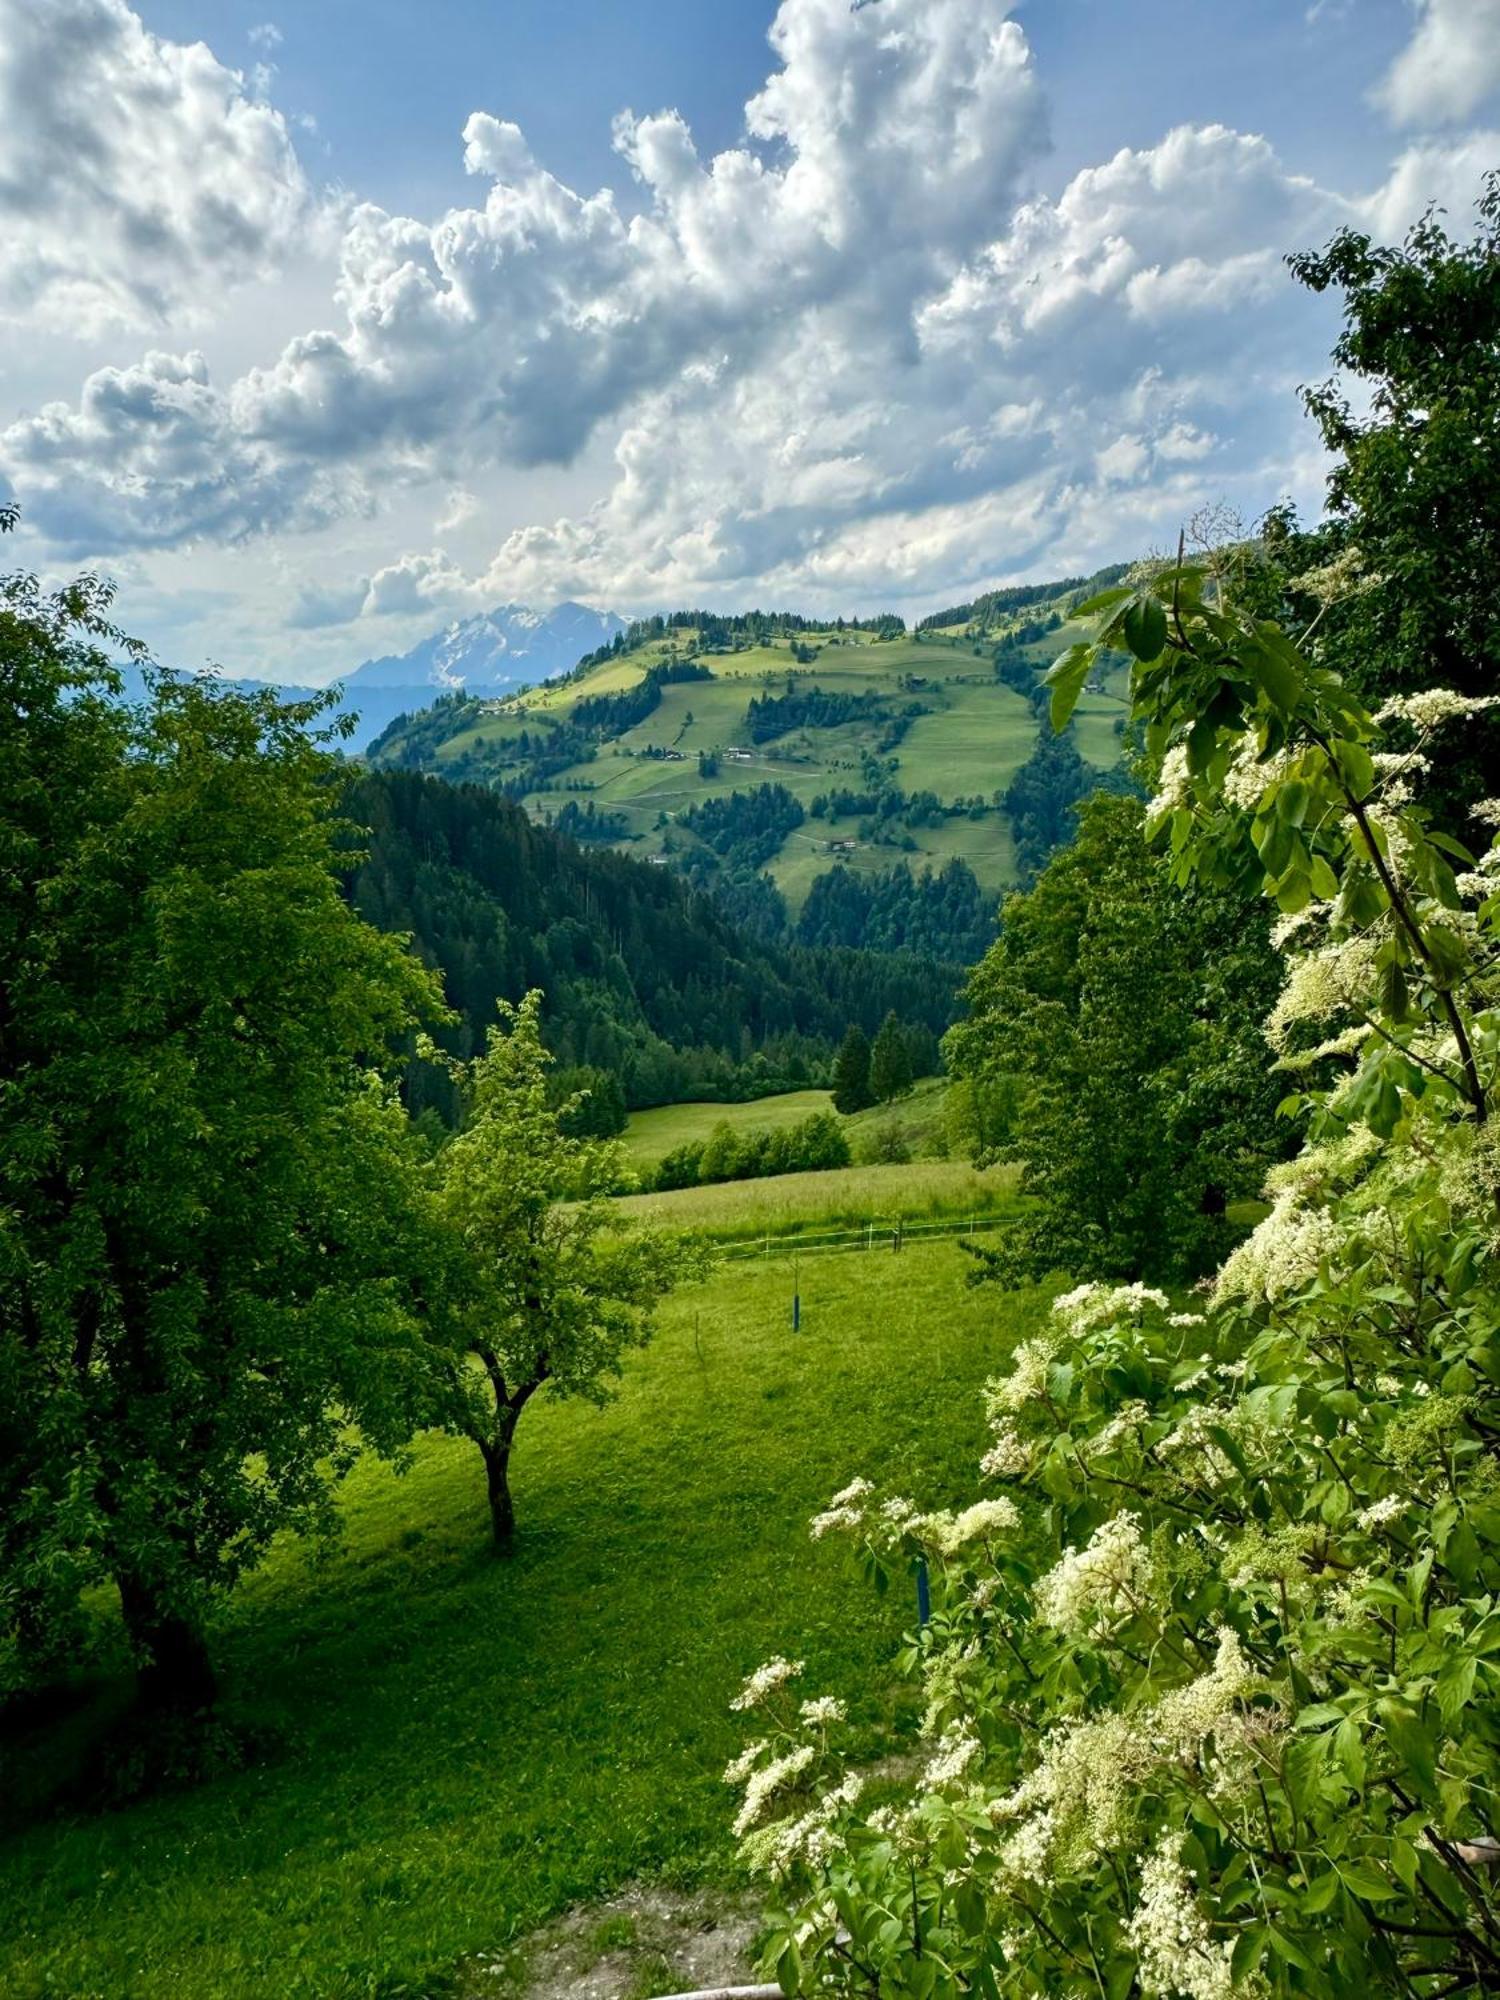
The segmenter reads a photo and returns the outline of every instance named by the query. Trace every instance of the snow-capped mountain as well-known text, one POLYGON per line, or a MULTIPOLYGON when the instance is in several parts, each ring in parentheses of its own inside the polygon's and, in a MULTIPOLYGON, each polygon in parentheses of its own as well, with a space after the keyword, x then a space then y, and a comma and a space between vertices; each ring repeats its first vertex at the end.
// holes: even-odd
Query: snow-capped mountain
POLYGON ((369 660, 342 678, 352 697, 373 688, 466 689, 477 692, 543 680, 570 669, 584 655, 609 642, 626 627, 617 615, 566 601, 544 614, 522 604, 510 604, 451 624, 423 640, 405 654, 369 660))

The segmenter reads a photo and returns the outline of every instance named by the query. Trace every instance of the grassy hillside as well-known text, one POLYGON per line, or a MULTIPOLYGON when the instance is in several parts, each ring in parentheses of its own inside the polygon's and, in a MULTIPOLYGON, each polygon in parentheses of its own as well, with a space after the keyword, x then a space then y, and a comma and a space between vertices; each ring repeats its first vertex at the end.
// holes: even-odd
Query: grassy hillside
MULTIPOLYGON (((647 1168, 683 1144, 705 1141, 719 1124, 727 1122, 735 1131, 784 1129, 815 1113, 833 1109, 829 1090, 805 1090, 783 1093, 742 1103, 693 1102, 668 1105, 632 1113, 622 1140, 633 1162, 647 1168)), ((918 1146, 923 1145, 940 1122, 947 1086, 940 1078, 922 1080, 911 1093, 890 1107, 875 1107, 843 1119, 841 1124, 857 1157, 871 1132, 895 1120, 918 1146)))
POLYGON ((914 1706, 872 1707, 868 1696, 913 1612, 902 1591, 879 1599, 860 1582, 847 1549, 809 1541, 807 1517, 855 1472, 873 1467, 941 1505, 967 1494, 984 1433, 978 1388, 1037 1317, 1039 1300, 965 1288, 966 1259, 948 1242, 807 1261, 801 1271, 802 1333, 790 1333, 787 1265, 738 1265, 671 1304, 657 1345, 631 1361, 619 1400, 604 1412, 541 1398, 523 1424, 515 1477, 523 1534, 511 1563, 488 1555, 480 1465, 471 1445, 429 1438, 404 1478, 370 1465, 347 1488, 345 1546, 324 1565, 290 1546, 233 1601, 216 1636, 236 1719, 260 1732, 266 1754, 214 1782, 107 1814, 43 1822, 0 1845, 0 1992, 16 2000, 370 2000, 508 1992, 486 1962, 556 1911, 642 1875, 681 1881, 728 1876, 731 1799, 719 1776, 743 1736, 725 1707, 746 1671, 777 1650, 808 1660, 807 1686, 850 1697, 862 1752, 874 1757, 911 1732, 914 1706))
MULTIPOLYGON (((697 806, 769 783, 786 787, 808 814, 819 795, 887 788, 935 797, 943 812, 876 825, 865 812, 806 818, 763 863, 796 916, 815 877, 838 864, 869 875, 905 860, 916 868, 962 858, 992 899, 1017 879, 1014 840, 1002 795, 1037 743, 1038 714, 1026 691, 998 677, 996 646, 1008 645, 1012 671, 1022 661, 1033 681, 1081 631, 1063 616, 1078 591, 1062 588, 1007 620, 979 617, 888 639, 850 630, 803 631, 757 643, 705 644, 698 629, 676 624, 577 674, 512 701, 463 702, 386 737, 375 760, 511 786, 535 816, 554 817, 571 806, 594 809, 599 835, 642 855, 681 862, 702 842, 681 820, 697 806), (756 742, 747 714, 751 700, 813 690, 854 699, 849 720, 802 727, 756 742), (621 727, 598 727, 596 710, 585 710, 587 741, 571 724, 581 705, 641 688, 652 671, 696 660, 713 678, 666 683, 650 713, 621 727), (555 752, 538 765, 538 746, 555 752)), ((1100 771, 1119 762, 1120 687, 1117 676, 1082 698, 1075 732, 1080 753, 1100 771)))

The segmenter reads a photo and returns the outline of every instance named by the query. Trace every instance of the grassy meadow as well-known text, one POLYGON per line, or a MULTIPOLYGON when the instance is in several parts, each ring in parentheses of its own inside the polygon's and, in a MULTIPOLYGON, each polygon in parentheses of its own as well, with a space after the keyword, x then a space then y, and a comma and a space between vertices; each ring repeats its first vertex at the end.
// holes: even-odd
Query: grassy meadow
MULTIPOLYGON (((807 1687, 849 1696, 862 1750, 875 1757, 912 1731, 908 1697, 871 1697, 912 1609, 901 1592, 877 1599, 859 1580, 848 1548, 810 1542, 806 1520, 848 1477, 864 1469, 937 1505, 966 1496, 984 1432, 978 1388, 1041 1311, 1040 1298, 966 1287, 967 1262, 952 1242, 926 1242, 892 1255, 824 1256, 801 1271, 802 1332, 792 1335, 787 1265, 736 1265, 670 1302, 654 1347, 630 1359, 619 1398, 603 1411, 542 1396, 522 1422, 515 1473, 522 1534, 512 1561, 490 1557, 479 1461, 469 1443, 429 1437, 404 1475, 367 1463, 346 1486, 344 1543, 326 1558, 290 1544, 223 1609, 213 1636, 233 1719, 264 1747, 243 1770, 108 1812, 60 1811, 0 1843, 0 1993, 15 2000, 381 2000, 507 1992, 478 1956, 501 1953, 557 1912, 634 1880, 730 1882, 732 1797, 719 1774, 744 1737, 725 1707, 747 1670, 777 1650, 808 1660, 807 1687)), ((909 1190, 957 1189, 960 1168, 894 1171, 909 1190)), ((862 1172, 846 1176, 853 1206, 880 1185, 862 1172)), ((35 1779, 36 1745, 10 1743, 10 1756, 35 1779)))
MULTIPOLYGON (((648 1168, 683 1144, 706 1141, 719 1124, 728 1123, 736 1132, 786 1129, 817 1113, 833 1110, 831 1091, 813 1088, 742 1102, 699 1101, 656 1107, 631 1113, 622 1142, 635 1165, 648 1168)), ((892 1105, 875 1107, 840 1120, 856 1157, 873 1132, 894 1121, 918 1148, 926 1144, 940 1124, 947 1087, 943 1078, 923 1079, 912 1091, 892 1105)))
MULTIPOLYGON (((899 706, 914 700, 924 705, 896 749, 896 781, 908 794, 928 790, 945 802, 1002 792, 1035 746, 1039 723, 1027 699, 995 678, 989 642, 956 631, 915 633, 885 641, 866 634, 806 633, 799 640, 820 648, 814 662, 796 662, 788 640, 705 655, 713 681, 669 684, 650 717, 601 744, 597 757, 561 772, 550 789, 527 795, 527 810, 546 816, 574 798, 623 815, 626 850, 641 857, 661 853, 675 817, 692 805, 771 782, 786 786, 805 806, 834 787, 860 790, 865 759, 878 754, 883 724, 873 721, 797 730, 758 746, 749 741, 744 719, 750 697, 795 682, 832 691, 877 691, 899 706), (717 772, 702 775, 699 754, 717 755, 717 772)), ((535 689, 513 701, 493 704, 433 752, 431 768, 439 774, 458 772, 479 746, 501 747, 525 729, 565 719, 579 700, 627 689, 686 642, 677 638, 650 642, 575 679, 535 689)), ((790 834, 766 865, 795 915, 815 878, 836 863, 864 873, 885 870, 903 858, 901 847, 858 840, 858 821, 808 820, 790 834)), ((987 896, 998 896, 1017 880, 1008 816, 992 809, 913 830, 914 851, 904 856, 917 867, 960 858, 969 864, 987 896)), ((1117 762, 1121 687, 1113 685, 1084 695, 1078 710, 1078 744, 1084 757, 1103 769, 1117 762)), ((1083 632, 1069 622, 1024 650, 1024 657, 1041 669, 1083 632)))

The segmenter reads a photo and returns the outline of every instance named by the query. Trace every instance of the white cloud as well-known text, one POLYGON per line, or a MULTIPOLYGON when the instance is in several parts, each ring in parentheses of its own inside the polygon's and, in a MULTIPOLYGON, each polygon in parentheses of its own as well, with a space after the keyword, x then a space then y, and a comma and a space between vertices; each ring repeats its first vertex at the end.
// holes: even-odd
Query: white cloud
POLYGON ((1416 0, 1419 19, 1411 39, 1393 62, 1376 95, 1397 124, 1426 126, 1459 121, 1471 116, 1500 86, 1500 0, 1416 0))
POLYGON ((223 289, 273 268, 304 216, 310 196, 284 121, 202 44, 180 45, 153 36, 122 0, 0 0, 0 316, 52 331, 87 336, 109 327, 166 327, 220 304, 223 289))
POLYGON ((1376 191, 1333 191, 1290 169, 1266 140, 1217 125, 1181 128, 1075 174, 1053 199, 1026 194, 1046 142, 1038 82, 1007 0, 783 0, 771 36, 780 67, 746 107, 747 142, 704 159, 678 112, 620 116, 615 143, 641 190, 639 213, 567 186, 540 165, 516 124, 480 111, 463 128, 465 167, 486 184, 482 201, 424 222, 365 204, 346 215, 334 313, 222 386, 197 355, 156 354, 90 375, 77 402, 52 404, 0 434, 0 457, 34 524, 69 552, 170 547, 316 527, 399 499, 414 549, 392 561, 363 543, 347 586, 304 589, 290 617, 302 630, 573 595, 640 606, 707 598, 853 605, 942 593, 1042 564, 1071 566, 1171 535, 1181 515, 1222 494, 1253 516, 1295 477, 1302 498, 1317 496, 1294 389, 1322 369, 1333 307, 1297 289, 1281 259, 1351 223, 1398 235, 1435 190, 1476 189, 1487 139, 1410 148, 1376 191), (567 465, 595 438, 614 443, 599 497, 509 533, 489 563, 440 545, 474 515, 498 468, 567 465))

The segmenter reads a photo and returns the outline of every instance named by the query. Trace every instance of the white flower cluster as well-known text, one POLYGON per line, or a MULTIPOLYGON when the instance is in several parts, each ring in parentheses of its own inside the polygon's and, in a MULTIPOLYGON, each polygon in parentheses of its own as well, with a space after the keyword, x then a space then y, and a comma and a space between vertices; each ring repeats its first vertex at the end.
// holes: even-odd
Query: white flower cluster
POLYGON ((1069 1549, 1055 1567, 1039 1580, 1033 1593, 1037 1614, 1044 1623, 1062 1632, 1078 1632, 1099 1623, 1114 1624, 1133 1613, 1150 1590, 1150 1553, 1141 1540, 1139 1518, 1128 1510, 1101 1524, 1084 1549, 1069 1549))
POLYGON ((978 1501, 956 1515, 949 1512, 938 1512, 922 1517, 916 1525, 917 1531, 944 1555, 953 1555, 975 1541, 1014 1529, 1019 1524, 1020 1516, 1014 1504, 1006 1497, 978 1501))
POLYGON ((846 1720, 847 1711, 844 1703, 835 1697, 821 1696, 802 1702, 799 1711, 801 1721, 808 1726, 826 1727, 846 1720))
POLYGON ((924 1789, 935 1790, 957 1781, 982 1754, 982 1746, 978 1738, 960 1725, 947 1731, 940 1740, 919 1781, 924 1789))
POLYGON ((1029 1470, 1033 1455, 1032 1448, 1007 1419, 998 1419, 992 1427, 992 1442, 980 1462, 980 1470, 985 1477, 1019 1478, 1029 1470))
POLYGON ((1215 1941, 1181 1862, 1183 1835, 1168 1834, 1142 1863, 1140 1897, 1127 1929, 1130 1942, 1137 1955, 1140 1983, 1147 1994, 1183 1996, 1183 2000, 1230 2000, 1235 1988, 1230 1965, 1231 1944, 1215 1941))
POLYGON ((1344 1242, 1339 1225, 1325 1208, 1303 1206, 1294 1190, 1278 1194, 1270 1211, 1249 1237, 1232 1252, 1215 1279, 1214 1301, 1235 1298, 1273 1303, 1302 1290, 1315 1279, 1323 1262, 1336 1265, 1344 1242))
POLYGON ((1053 1302, 1052 1313, 1061 1320, 1072 1338, 1079 1339, 1101 1327, 1127 1319, 1138 1319, 1148 1309, 1169 1310, 1170 1301, 1162 1290, 1137 1282, 1124 1285, 1111 1285, 1090 1281, 1059 1297, 1053 1302))
POLYGON ((741 1838, 762 1819, 771 1800, 814 1762, 817 1752, 811 1744, 800 1744, 774 1760, 750 1771, 746 1780, 745 1798, 733 1824, 736 1837, 741 1838))
POLYGON ((1327 606, 1378 587, 1382 579, 1366 569, 1362 552, 1351 544, 1328 563, 1308 570, 1290 582, 1289 588, 1327 606))
POLYGON ((805 1668, 805 1661, 793 1662, 778 1656, 756 1669, 746 1680, 739 1694, 730 1703, 731 1710, 744 1712, 760 1706, 767 1696, 802 1674, 805 1668))
POLYGON ((1383 1497, 1358 1512, 1355 1516, 1357 1527, 1368 1532, 1373 1532, 1400 1517, 1410 1503, 1406 1497, 1392 1494, 1383 1497))
POLYGON ((1154 819, 1168 812, 1192 804, 1191 783, 1186 744, 1177 744, 1170 747, 1164 755, 1158 780, 1158 789, 1147 808, 1148 819, 1154 819))
POLYGON ((1391 697, 1375 713, 1373 719, 1378 725, 1398 720, 1408 723, 1421 732, 1430 731, 1449 721, 1463 719, 1495 706, 1500 697, 1465 697, 1452 690, 1437 688, 1391 697))
POLYGON ((1224 777, 1222 788, 1224 798, 1231 805, 1248 812, 1257 809, 1268 786, 1289 775, 1302 754, 1300 747, 1289 746, 1266 757, 1261 756, 1254 738, 1246 735, 1224 777))
POLYGON ((1301 1021, 1322 1021, 1351 1010, 1362 1011, 1372 990, 1376 974, 1375 959, 1381 943, 1377 937, 1367 934, 1332 943, 1302 954, 1290 962, 1286 982, 1266 1023, 1266 1038, 1278 1053, 1285 1053, 1291 1027, 1301 1021))
POLYGON ((1048 1369, 1058 1350, 1059 1339, 1051 1333, 1044 1333, 1033 1339, 1019 1343, 1012 1353, 1010 1375, 991 1379, 985 1386, 986 1413, 993 1419, 1005 1412, 1016 1411, 1045 1393, 1048 1369))
POLYGON ((821 1539, 828 1533, 834 1531, 854 1531, 863 1525, 865 1516, 864 1502, 874 1489, 868 1480, 857 1477, 832 1498, 827 1510, 814 1517, 810 1525, 812 1539, 821 1539))

